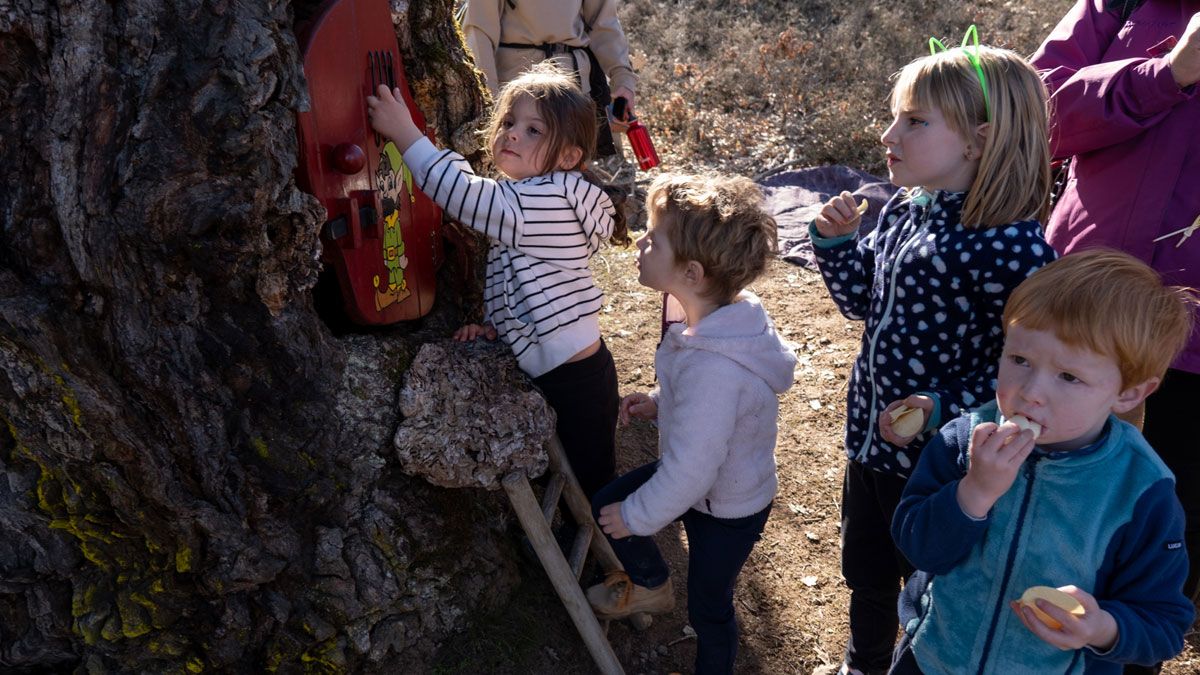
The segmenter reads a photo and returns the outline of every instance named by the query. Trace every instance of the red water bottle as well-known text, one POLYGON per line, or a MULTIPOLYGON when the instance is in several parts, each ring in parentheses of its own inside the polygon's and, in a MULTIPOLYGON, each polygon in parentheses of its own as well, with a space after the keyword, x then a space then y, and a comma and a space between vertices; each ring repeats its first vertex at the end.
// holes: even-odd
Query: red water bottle
POLYGON ((629 121, 629 126, 627 130, 627 136, 634 153, 638 161, 639 169, 646 170, 659 165, 659 159, 649 135, 647 128, 640 123, 634 116, 629 121))
POLYGON ((611 113, 616 119, 627 122, 628 126, 626 131, 628 140, 637 160, 640 170, 646 170, 658 166, 660 162, 646 127, 639 122, 636 117, 630 116, 625 120, 627 101, 624 97, 619 97, 613 102, 611 113))

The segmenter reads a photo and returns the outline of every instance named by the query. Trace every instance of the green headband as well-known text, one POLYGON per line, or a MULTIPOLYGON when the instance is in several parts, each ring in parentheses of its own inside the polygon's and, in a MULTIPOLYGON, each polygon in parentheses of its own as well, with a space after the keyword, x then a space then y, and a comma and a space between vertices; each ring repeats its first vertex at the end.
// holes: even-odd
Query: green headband
MULTIPOLYGON (((984 98, 987 121, 991 121, 990 101, 989 101, 987 81, 978 55, 979 41, 976 25, 972 24, 965 33, 962 43, 961 48, 974 68, 979 78, 984 98), (968 42, 974 42, 969 49, 968 42)), ((934 37, 930 37, 929 44, 931 55, 935 55, 940 51, 944 52, 948 49, 942 42, 934 37)))

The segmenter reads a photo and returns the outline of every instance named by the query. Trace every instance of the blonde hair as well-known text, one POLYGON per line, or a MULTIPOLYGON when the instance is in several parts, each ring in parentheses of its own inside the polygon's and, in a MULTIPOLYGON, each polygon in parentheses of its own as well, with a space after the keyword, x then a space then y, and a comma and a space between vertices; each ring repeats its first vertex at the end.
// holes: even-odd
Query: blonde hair
POLYGON ((978 74, 963 48, 951 49, 910 62, 898 75, 891 96, 892 111, 935 108, 942 113, 950 127, 970 143, 975 143, 975 129, 982 124, 988 124, 978 168, 962 209, 961 220, 964 226, 987 228, 1022 220, 1045 221, 1049 214, 1051 181, 1046 106, 1046 91, 1034 68, 1021 56, 1009 50, 980 46, 977 53, 988 86, 986 103, 978 74))
POLYGON ((1199 302, 1192 288, 1165 286, 1156 272, 1132 256, 1115 250, 1099 248, 1070 254, 1045 266, 1026 279, 1012 293, 1004 309, 1003 324, 1006 329, 1014 324, 1030 330, 1053 332, 1059 340, 1074 347, 1082 347, 1114 359, 1120 371, 1123 389, 1163 375, 1177 354, 1185 347, 1193 329, 1193 309, 1199 302))
POLYGON ((701 264, 708 282, 707 295, 721 302, 728 302, 764 272, 769 258, 777 249, 777 228, 774 218, 764 211, 762 193, 756 184, 747 178, 709 175, 666 174, 657 178, 648 189, 646 203, 658 227, 663 224, 677 263, 695 261, 701 264))

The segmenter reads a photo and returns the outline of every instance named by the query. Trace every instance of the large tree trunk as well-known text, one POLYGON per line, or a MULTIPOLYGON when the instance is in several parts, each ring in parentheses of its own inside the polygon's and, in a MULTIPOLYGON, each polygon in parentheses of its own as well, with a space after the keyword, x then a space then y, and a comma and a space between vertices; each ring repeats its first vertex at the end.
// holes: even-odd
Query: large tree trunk
MULTIPOLYGON (((293 23, 317 3, 228 0, 0 0, 0 471, 0 668, 39 666, 62 669, 151 671, 365 669, 426 662, 440 640, 463 624, 464 616, 511 583, 513 572, 496 527, 497 497, 476 491, 470 500, 400 473, 392 445, 399 377, 421 344, 442 332, 458 315, 444 288, 434 314, 413 326, 335 338, 312 309, 323 211, 292 182, 297 159, 295 112, 307 105, 293 23)), ((447 142, 481 111, 481 94, 450 16, 451 0, 393 0, 393 14, 416 97, 447 142)))

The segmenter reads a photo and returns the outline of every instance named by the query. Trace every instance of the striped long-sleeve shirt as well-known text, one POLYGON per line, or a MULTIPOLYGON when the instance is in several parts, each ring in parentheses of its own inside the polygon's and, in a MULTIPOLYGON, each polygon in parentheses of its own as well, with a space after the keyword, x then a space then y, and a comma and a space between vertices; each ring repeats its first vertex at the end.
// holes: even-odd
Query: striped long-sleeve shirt
POLYGON ((587 262, 612 231, 614 208, 606 193, 576 172, 556 172, 519 181, 497 181, 475 175, 463 157, 449 150, 440 150, 423 138, 404 151, 404 159, 419 186, 453 218, 488 236, 492 243, 488 253, 484 295, 486 320, 495 326, 501 338, 512 348, 521 368, 533 378, 548 372, 599 339, 598 314, 604 298, 593 279, 587 262))

